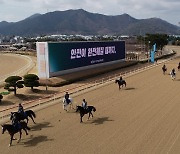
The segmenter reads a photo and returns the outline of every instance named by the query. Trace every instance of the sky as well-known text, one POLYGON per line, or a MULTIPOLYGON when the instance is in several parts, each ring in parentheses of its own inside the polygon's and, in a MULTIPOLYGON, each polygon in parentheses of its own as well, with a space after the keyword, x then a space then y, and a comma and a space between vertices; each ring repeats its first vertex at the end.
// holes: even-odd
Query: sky
POLYGON ((72 9, 83 9, 89 12, 102 14, 109 15, 120 15, 126 13, 133 17, 137 19, 144 19, 151 18, 155 17, 160 18, 170 23, 175 25, 180 26, 180 0, 0 0, 0 21, 16 22, 24 19, 36 13, 39 13, 44 14, 48 12, 58 11, 62 11, 72 9))

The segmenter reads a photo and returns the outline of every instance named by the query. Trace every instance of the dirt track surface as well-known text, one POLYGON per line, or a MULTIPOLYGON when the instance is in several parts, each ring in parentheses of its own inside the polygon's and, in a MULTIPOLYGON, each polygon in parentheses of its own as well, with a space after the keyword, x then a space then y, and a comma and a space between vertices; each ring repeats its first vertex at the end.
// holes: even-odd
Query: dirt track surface
POLYGON ((16 71, 20 69, 28 63, 28 61, 23 57, 16 55, 5 54, 1 54, 0 57, 0 77, 16 71))
MULTIPOLYGON (((94 114, 94 118, 87 121, 87 115, 84 116, 83 123, 80 123, 79 115, 73 111, 66 113, 62 108, 62 104, 58 104, 36 112, 37 116, 35 120, 38 124, 33 124, 31 120, 29 124, 31 128, 27 137, 24 132, 20 144, 13 140, 13 146, 9 148, 8 147, 10 137, 8 133, 0 135, 0 153, 6 154, 7 153, 37 153, 50 154, 48 153, 59 154, 70 153, 74 154, 78 153, 82 154, 87 153, 115 153, 119 154, 132 153, 142 154, 163 153, 180 153, 180 97, 179 93, 180 83, 180 72, 177 72, 177 78, 173 82, 168 74, 163 75, 161 69, 161 64, 159 66, 141 73, 126 78, 127 87, 119 91, 118 86, 114 83, 107 85, 95 90, 87 92, 78 96, 73 97, 75 105, 80 104, 82 99, 85 97, 89 105, 94 105, 97 110, 94 114)), ((180 59, 176 59, 166 64, 169 72, 173 67, 177 68, 177 65, 180 59)), ((16 139, 20 136, 16 135, 16 139)))

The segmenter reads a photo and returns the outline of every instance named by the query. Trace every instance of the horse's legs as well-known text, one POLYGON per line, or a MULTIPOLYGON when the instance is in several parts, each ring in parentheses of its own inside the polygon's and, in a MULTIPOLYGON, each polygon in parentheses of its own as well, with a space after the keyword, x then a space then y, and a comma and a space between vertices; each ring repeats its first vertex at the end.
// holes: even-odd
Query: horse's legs
POLYGON ((91 113, 93 119, 93 115, 91 111, 91 113))
POLYGON ((22 134, 22 131, 20 129, 19 134, 20 132, 20 137, 18 141, 18 144, 20 142, 22 134))
POLYGON ((82 116, 80 116, 80 123, 84 121, 82 121, 82 116))
POLYGON ((27 118, 26 117, 27 123, 28 124, 29 119, 27 118))
POLYGON ((70 109, 74 109, 72 102, 70 104, 70 109))
POLYGON ((28 135, 28 133, 26 129, 27 128, 23 128, 24 132, 25 130, 26 135, 28 135))
POLYGON ((80 123, 83 122, 82 119, 82 117, 85 115, 81 114, 80 115, 80 123))
POLYGON ((14 134, 9 135, 11 136, 9 146, 9 148, 12 144, 12 142, 14 134))
POLYGON ((66 106, 68 105, 63 104, 63 109, 67 111, 66 106))
POLYGON ((91 112, 89 112, 88 120, 89 120, 91 112))

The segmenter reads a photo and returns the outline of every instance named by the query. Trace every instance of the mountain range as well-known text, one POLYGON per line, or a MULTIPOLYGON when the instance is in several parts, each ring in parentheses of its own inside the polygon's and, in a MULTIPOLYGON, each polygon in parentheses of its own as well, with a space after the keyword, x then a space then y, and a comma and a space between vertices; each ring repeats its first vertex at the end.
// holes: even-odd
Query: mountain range
POLYGON ((114 16, 109 16, 101 14, 93 13, 88 12, 82 9, 76 10, 56 11, 43 14, 35 14, 23 20, 16 22, 8 22, 4 21, 0 22, 0 35, 5 35, 5 36, 9 35, 30 36, 48 35, 53 34, 65 34, 69 35, 71 34, 94 35, 143 35, 147 33, 152 33, 175 34, 180 34, 180 27, 169 23, 168 22, 158 18, 140 19, 136 19, 127 14, 118 15, 114 16))

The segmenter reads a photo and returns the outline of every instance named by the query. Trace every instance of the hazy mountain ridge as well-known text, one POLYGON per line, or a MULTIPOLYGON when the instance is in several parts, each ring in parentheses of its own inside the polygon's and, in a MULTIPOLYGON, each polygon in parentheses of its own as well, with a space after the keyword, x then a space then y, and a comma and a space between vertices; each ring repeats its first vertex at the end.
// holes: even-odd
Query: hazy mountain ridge
POLYGON ((148 33, 157 33, 176 34, 180 33, 180 28, 165 21, 157 18, 143 19, 136 19, 126 14, 114 16, 109 16, 100 14, 92 13, 86 11, 81 9, 77 10, 57 11, 42 14, 35 14, 25 19, 18 22, 9 23, 4 21, 0 23, 0 35, 9 35, 32 36, 42 35, 55 34, 72 34, 95 35, 102 35, 106 34, 113 35, 142 35, 148 33))

